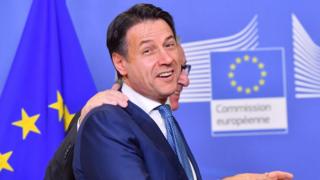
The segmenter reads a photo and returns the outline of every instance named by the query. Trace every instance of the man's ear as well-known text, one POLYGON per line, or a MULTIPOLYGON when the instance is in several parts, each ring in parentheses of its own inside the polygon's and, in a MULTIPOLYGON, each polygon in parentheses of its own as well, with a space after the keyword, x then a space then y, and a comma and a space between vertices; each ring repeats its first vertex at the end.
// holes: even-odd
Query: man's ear
POLYGON ((122 76, 126 76, 127 75, 127 71, 126 66, 127 61, 123 56, 118 53, 112 53, 112 60, 114 65, 116 69, 122 76))

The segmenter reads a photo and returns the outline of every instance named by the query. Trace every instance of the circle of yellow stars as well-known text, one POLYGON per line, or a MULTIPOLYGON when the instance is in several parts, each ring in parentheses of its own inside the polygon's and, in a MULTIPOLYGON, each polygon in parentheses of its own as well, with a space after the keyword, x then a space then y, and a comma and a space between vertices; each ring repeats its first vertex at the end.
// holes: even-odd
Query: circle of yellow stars
MULTIPOLYGON (((22 128, 22 139, 25 140, 31 131, 37 134, 42 134, 36 125, 36 124, 41 114, 29 115, 27 112, 23 107, 21 110, 21 120, 16 121, 11 124, 15 126, 22 128)), ((74 114, 70 114, 70 113, 66 105, 64 104, 63 99, 61 94, 58 90, 57 93, 57 100, 56 102, 49 105, 49 107, 58 111, 59 121, 61 121, 63 117, 64 121, 64 127, 65 131, 67 130, 70 124, 72 119, 74 116, 74 114)), ((0 172, 4 169, 13 172, 14 170, 10 164, 8 162, 13 152, 14 151, 10 151, 3 154, 0 151, 0 172)))
POLYGON ((259 62, 259 59, 255 56, 251 57, 248 55, 244 55, 242 58, 240 57, 235 58, 235 62, 231 64, 230 64, 229 68, 230 70, 228 73, 228 77, 230 80, 230 85, 234 88, 235 88, 238 93, 244 93, 249 95, 250 94, 259 91, 261 87, 265 85, 265 77, 267 76, 267 72, 265 69, 265 65, 261 62, 259 62), (257 83, 252 86, 244 86, 238 83, 235 78, 236 78, 236 74, 235 71, 239 65, 240 65, 244 63, 250 63, 255 64, 258 69, 260 72, 260 76, 257 82, 257 83))

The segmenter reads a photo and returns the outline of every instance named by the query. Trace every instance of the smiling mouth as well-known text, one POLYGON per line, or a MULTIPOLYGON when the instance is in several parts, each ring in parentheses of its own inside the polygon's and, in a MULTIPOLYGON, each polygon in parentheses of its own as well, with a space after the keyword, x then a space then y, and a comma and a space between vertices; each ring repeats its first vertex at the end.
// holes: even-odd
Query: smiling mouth
POLYGON ((167 71, 159 73, 158 77, 163 78, 167 78, 173 75, 173 70, 169 70, 171 71, 167 71))

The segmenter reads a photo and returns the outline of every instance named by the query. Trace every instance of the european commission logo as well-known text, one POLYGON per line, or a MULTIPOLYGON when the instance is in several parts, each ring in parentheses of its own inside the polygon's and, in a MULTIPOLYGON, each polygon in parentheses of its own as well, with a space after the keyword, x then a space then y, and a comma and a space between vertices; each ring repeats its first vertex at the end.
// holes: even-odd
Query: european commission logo
POLYGON ((211 109, 211 123, 212 135, 217 136, 222 135, 239 134, 243 135, 248 134, 285 133, 287 129, 287 113, 286 106, 285 83, 284 50, 279 48, 258 49, 242 51, 214 52, 211 53, 212 99, 210 103, 211 109))
POLYGON ((192 65, 192 70, 189 76, 191 82, 189 87, 185 88, 181 96, 181 102, 206 102, 210 106, 211 112, 211 132, 213 136, 246 135, 287 133, 287 111, 286 102, 284 48, 258 48, 259 44, 258 27, 258 17, 254 16, 250 22, 239 32, 231 36, 187 43, 182 44, 185 51, 188 63, 192 65))

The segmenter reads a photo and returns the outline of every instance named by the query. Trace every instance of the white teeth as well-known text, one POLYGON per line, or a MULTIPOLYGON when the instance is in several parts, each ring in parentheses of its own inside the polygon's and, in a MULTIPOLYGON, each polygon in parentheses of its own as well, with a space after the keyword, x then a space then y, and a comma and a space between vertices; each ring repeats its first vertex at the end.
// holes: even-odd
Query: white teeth
POLYGON ((164 72, 159 74, 159 77, 167 77, 173 74, 173 72, 171 71, 167 72, 164 72))

